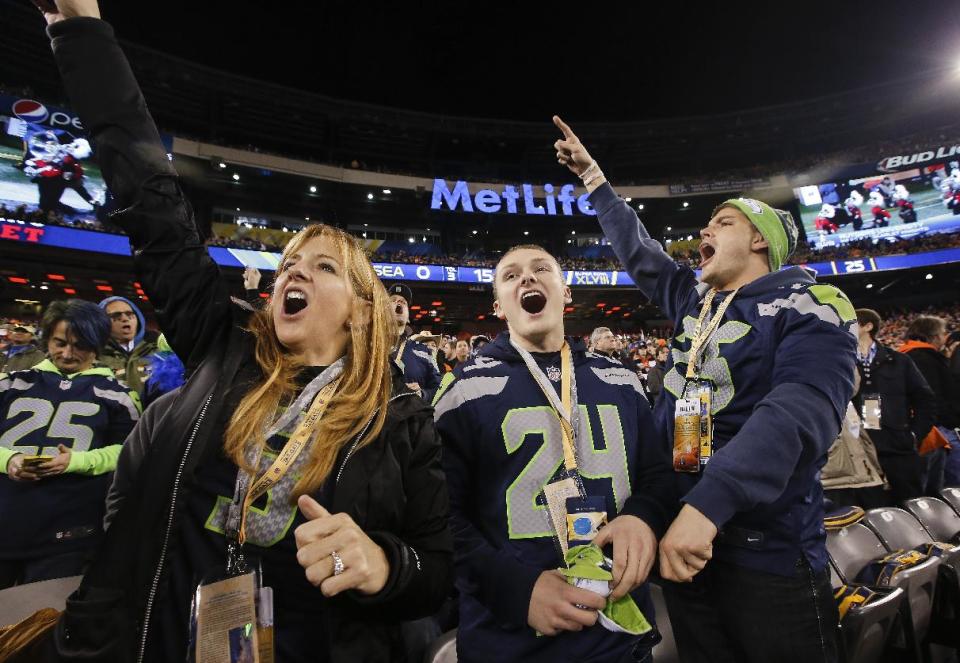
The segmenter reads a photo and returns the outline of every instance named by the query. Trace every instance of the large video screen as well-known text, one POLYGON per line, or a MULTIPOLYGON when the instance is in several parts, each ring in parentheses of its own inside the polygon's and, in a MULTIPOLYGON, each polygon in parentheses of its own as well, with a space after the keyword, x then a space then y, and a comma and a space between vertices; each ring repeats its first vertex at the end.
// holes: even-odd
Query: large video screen
POLYGON ((838 246, 867 239, 877 244, 927 235, 960 231, 960 163, 949 162, 919 169, 802 187, 794 190, 800 209, 800 215, 807 239, 813 248, 838 246))
POLYGON ((66 111, 49 108, 36 101, 8 95, 0 95, 0 207, 0 216, 33 222, 86 227, 96 224, 107 197, 106 185, 78 119, 66 111))

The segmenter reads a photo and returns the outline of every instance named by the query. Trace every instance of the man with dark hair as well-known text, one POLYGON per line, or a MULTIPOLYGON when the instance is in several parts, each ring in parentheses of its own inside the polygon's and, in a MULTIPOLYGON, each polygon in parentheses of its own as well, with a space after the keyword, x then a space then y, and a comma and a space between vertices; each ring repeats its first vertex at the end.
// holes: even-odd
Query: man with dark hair
POLYGON ((42 325, 49 357, 33 368, 10 375, 0 375, 0 517, 4 530, 0 542, 0 589, 16 584, 80 574, 86 555, 99 539, 104 511, 104 500, 123 441, 141 415, 137 394, 120 385, 109 368, 94 366, 97 355, 110 336, 110 319, 93 303, 75 299, 50 303, 44 314, 42 325))
MULTIPOLYGON (((960 392, 951 373, 949 360, 942 352, 948 337, 945 319, 936 316, 920 315, 913 319, 906 332, 907 341, 897 349, 912 359, 935 395, 937 411, 934 422, 940 433, 952 446, 950 453, 960 454, 960 442, 956 430, 960 425, 960 392)), ((942 447, 931 450, 925 457, 924 491, 927 496, 938 496, 944 485, 944 474, 948 450, 942 447)))
POLYGON ((397 326, 397 341, 391 357, 403 373, 405 382, 409 388, 421 394, 424 399, 430 402, 440 382, 439 368, 430 349, 408 336, 409 318, 409 307, 413 300, 411 288, 401 283, 394 283, 387 288, 392 316, 397 326))
POLYGON ((15 371, 29 369, 44 360, 45 354, 37 345, 35 341, 35 330, 31 326, 20 323, 15 323, 9 329, 8 336, 10 343, 0 355, 0 373, 9 373, 15 371))
POLYGON ((564 335, 564 309, 572 297, 556 259, 539 246, 526 245, 508 250, 497 265, 494 281, 494 312, 509 328, 453 374, 448 374, 434 404, 437 427, 444 441, 444 462, 450 494, 460 605, 457 645, 459 661, 642 661, 649 654, 652 638, 607 630, 598 614, 608 603, 600 594, 570 585, 557 569, 566 566, 563 555, 568 543, 568 501, 551 502, 553 488, 568 481, 599 516, 600 511, 610 521, 591 537, 585 530, 582 535, 602 548, 612 545, 612 600, 631 594, 647 618, 654 616, 645 581, 655 559, 657 537, 663 532, 671 499, 669 469, 638 378, 615 361, 586 351, 582 340, 564 335))
POLYGON ((110 338, 100 355, 99 360, 101 364, 113 370, 116 378, 142 396, 150 356, 157 350, 155 341, 146 337, 146 319, 138 307, 131 300, 118 296, 111 296, 102 300, 99 305, 111 320, 111 331, 110 338))
POLYGON ((700 234, 700 273, 673 260, 647 231, 632 208, 618 196, 572 129, 555 116, 562 138, 555 143, 557 160, 581 179, 606 237, 638 288, 674 322, 671 359, 654 413, 665 434, 662 447, 673 450, 673 469, 682 507, 660 543, 660 573, 666 580, 664 592, 681 661, 835 662, 838 613, 831 594, 819 470, 836 435, 852 391, 856 344, 854 307, 840 290, 817 282, 800 267, 781 268, 796 246, 798 230, 790 214, 752 198, 733 198, 719 205, 700 234))
POLYGON ((861 382, 859 391, 854 398, 854 404, 861 415, 864 427, 874 443, 881 466, 890 484, 889 504, 894 505, 923 494, 923 474, 926 462, 918 454, 919 443, 930 431, 936 415, 936 402, 934 394, 915 364, 907 356, 877 342, 877 336, 882 325, 881 317, 873 309, 856 309, 859 326, 858 339, 858 368, 861 382))

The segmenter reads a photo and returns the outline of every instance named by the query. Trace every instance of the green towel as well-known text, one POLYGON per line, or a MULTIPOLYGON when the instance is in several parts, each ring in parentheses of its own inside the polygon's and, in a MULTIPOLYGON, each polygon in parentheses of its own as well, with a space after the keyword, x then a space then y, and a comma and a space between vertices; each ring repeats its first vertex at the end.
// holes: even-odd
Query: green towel
MULTIPOLYGON (((610 593, 609 582, 612 578, 612 561, 605 557, 601 549, 592 544, 570 547, 565 557, 567 567, 559 570, 567 579, 568 583, 595 592, 607 598, 610 593)), ((630 595, 627 594, 615 601, 608 599, 606 606, 600 613, 599 620, 604 627, 614 632, 623 632, 635 635, 645 634, 652 628, 630 595)))

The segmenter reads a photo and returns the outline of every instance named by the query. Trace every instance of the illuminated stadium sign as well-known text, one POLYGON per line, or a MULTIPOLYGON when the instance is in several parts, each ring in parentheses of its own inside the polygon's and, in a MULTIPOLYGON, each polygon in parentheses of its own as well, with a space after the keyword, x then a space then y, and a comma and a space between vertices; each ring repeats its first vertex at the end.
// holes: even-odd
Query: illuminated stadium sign
POLYGON ((897 155, 886 157, 878 162, 877 169, 881 172, 893 172, 905 168, 918 166, 939 160, 947 159, 960 160, 960 145, 952 145, 948 146, 940 146, 935 149, 904 155, 897 155))
MULTIPOLYGON (((48 225, 30 224, 0 219, 0 239, 28 244, 125 256, 132 255, 127 236, 48 225)), ((921 253, 871 257, 806 264, 802 265, 820 275, 841 275, 914 268, 956 262, 960 262, 960 249, 955 248, 921 253)), ((378 276, 385 280, 395 280, 476 284, 492 284, 495 269, 489 268, 375 262, 373 265, 378 276)), ((224 267, 241 269, 247 265, 266 271, 275 271, 281 258, 280 253, 210 246, 208 252, 217 264, 224 267)), ((564 281, 570 286, 605 287, 635 286, 626 271, 563 271, 564 281)))
POLYGON ((588 194, 577 196, 573 194, 575 187, 571 184, 562 185, 556 194, 554 185, 547 183, 542 187, 545 194, 542 204, 534 198, 533 184, 521 184, 518 192, 516 185, 504 185, 502 190, 482 189, 471 195, 466 181, 456 181, 451 188, 445 179, 436 178, 433 185, 431 209, 436 210, 445 209, 470 213, 477 212, 488 214, 502 213, 531 215, 566 216, 575 216, 574 208, 584 215, 593 216, 597 214, 588 201, 588 194))

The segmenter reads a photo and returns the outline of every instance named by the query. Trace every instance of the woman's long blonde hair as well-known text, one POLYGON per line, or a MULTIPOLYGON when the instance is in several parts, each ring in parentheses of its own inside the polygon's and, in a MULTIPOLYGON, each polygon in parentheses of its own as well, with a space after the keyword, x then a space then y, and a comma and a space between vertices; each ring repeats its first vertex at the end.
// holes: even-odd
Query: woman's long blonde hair
MULTIPOLYGON (((339 252, 344 277, 354 296, 351 321, 344 368, 338 389, 318 426, 308 462, 294 489, 293 498, 316 491, 330 475, 340 449, 361 432, 369 420, 373 420, 357 447, 362 446, 375 439, 383 427, 391 390, 389 356, 395 335, 395 327, 390 319, 387 293, 360 245, 351 235, 330 226, 317 224, 309 226, 292 238, 285 248, 278 269, 307 242, 315 238, 325 237, 333 241, 339 252)), ((252 316, 248 329, 255 337, 255 356, 263 378, 244 395, 230 421, 225 436, 225 453, 239 466, 254 472, 248 455, 251 447, 263 447, 266 443, 265 434, 281 406, 289 404, 300 390, 294 379, 303 364, 280 343, 275 330, 271 299, 269 304, 252 316)))

